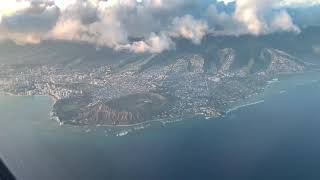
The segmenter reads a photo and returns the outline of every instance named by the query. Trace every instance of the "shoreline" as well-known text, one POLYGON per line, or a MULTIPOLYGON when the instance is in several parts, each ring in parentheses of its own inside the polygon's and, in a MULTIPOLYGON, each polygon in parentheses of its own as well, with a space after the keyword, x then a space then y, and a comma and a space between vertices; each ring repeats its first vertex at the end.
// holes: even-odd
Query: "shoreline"
POLYGON ((8 96, 19 97, 49 97, 53 100, 54 104, 59 100, 54 96, 49 94, 47 95, 19 95, 8 92, 0 91, 0 95, 8 96))
POLYGON ((243 108, 255 105, 260 104, 265 102, 265 100, 259 100, 254 102, 243 104, 244 105, 239 105, 234 107, 230 109, 225 112, 227 114, 229 114, 242 108, 243 108))
MULTIPOLYGON (((205 119, 207 117, 205 116, 199 116, 195 115, 193 116, 189 116, 173 118, 157 119, 143 122, 134 124, 126 125, 102 125, 104 124, 98 125, 86 125, 84 126, 98 127, 117 128, 130 128, 142 125, 145 125, 157 122, 166 123, 171 123, 180 122, 186 119, 197 117, 201 117, 205 119)), ((260 100, 244 104, 237 106, 234 107, 226 111, 225 114, 227 115, 235 111, 239 110, 243 108, 252 106, 263 103, 266 101, 264 100, 260 100)), ((221 115, 214 117, 210 117, 209 119, 215 120, 221 117, 223 117, 223 115, 221 115)))
MULTIPOLYGON (((171 123, 183 121, 183 119, 194 118, 192 117, 197 117, 197 115, 192 116, 188 115, 190 116, 171 118, 157 119, 133 124, 123 125, 105 125, 101 124, 91 125, 82 125, 85 126, 97 127, 116 128, 131 128, 133 127, 145 125, 158 122, 163 123, 171 123)), ((18 95, 8 92, 0 92, 0 95, 8 96, 21 97, 50 97, 50 98, 53 102, 51 106, 53 107, 54 105, 58 100, 55 96, 49 94, 47 95, 18 95)), ((226 115, 242 108, 259 104, 264 102, 264 100, 259 100, 257 101, 240 105, 234 107, 229 109, 225 112, 226 115)), ((59 117, 52 115, 50 115, 54 112, 51 110, 50 114, 49 112, 49 117, 51 120, 55 120, 60 126, 65 124, 64 123, 64 122, 59 119, 59 117)), ((224 115, 218 115, 220 116, 213 117, 209 117, 208 119, 216 119, 224 115)), ((203 118, 207 118, 206 116, 203 116, 203 118)), ((81 125, 76 125, 79 126, 83 126, 81 125)))
MULTIPOLYGON (((181 119, 186 119, 183 117, 180 117, 176 118, 176 120, 172 120, 172 121, 170 120, 174 118, 161 119, 157 119, 143 122, 134 124, 126 125, 93 125, 96 127, 111 127, 115 128, 120 127, 124 127, 128 128, 137 126, 144 125, 156 122, 166 123, 170 123, 184 121, 181 119)), ((89 126, 91 125, 86 125, 89 126)))
MULTIPOLYGON (((172 121, 169 120, 174 118, 166 118, 164 119, 157 119, 143 122, 134 124, 126 125, 102 125, 104 124, 98 125, 82 125, 84 126, 101 127, 115 127, 113 128, 120 127, 131 127, 148 124, 148 123, 159 122, 165 123, 166 120, 168 123, 172 122, 176 122, 176 120, 172 121)), ((53 108, 54 104, 59 100, 54 96, 49 94, 50 95, 18 95, 8 92, 2 92, 1 90, 0 95, 8 96, 19 97, 50 97, 50 98, 53 102, 53 104, 51 105, 53 108)), ((60 120, 59 117, 52 115, 50 115, 54 111, 51 111, 49 115, 49 118, 53 120, 56 120, 60 125, 63 124, 63 121, 60 121, 60 120), (57 120, 58 118, 59 120, 57 120)), ((176 119, 182 119, 182 117, 180 117, 176 119)))

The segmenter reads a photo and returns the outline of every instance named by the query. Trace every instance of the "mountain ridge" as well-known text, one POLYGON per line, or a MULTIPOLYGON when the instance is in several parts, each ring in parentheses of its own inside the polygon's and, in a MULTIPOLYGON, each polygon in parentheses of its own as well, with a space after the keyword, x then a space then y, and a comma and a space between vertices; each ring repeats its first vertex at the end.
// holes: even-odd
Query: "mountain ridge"
POLYGON ((45 42, 41 45, 22 46, 17 49, 9 49, 17 46, 11 43, 5 48, 0 50, 0 64, 3 70, 0 74, 0 83, 4 83, 0 90, 21 95, 53 95, 57 100, 53 108, 53 114, 58 117, 60 123, 80 125, 126 125, 137 124, 157 119, 177 118, 196 115, 212 118, 221 116, 236 103, 257 94, 262 93, 269 82, 284 74, 291 74, 302 73, 310 70, 319 69, 320 64, 317 58, 320 57, 315 48, 320 44, 320 37, 314 35, 320 33, 320 28, 309 28, 299 34, 282 33, 260 36, 207 36, 200 45, 193 44, 189 41, 182 39, 175 39, 176 49, 156 54, 137 54, 126 51, 115 51, 104 48, 98 49, 87 44, 76 44, 61 42, 45 42), (13 59, 18 61, 5 62, 5 59, 13 59))

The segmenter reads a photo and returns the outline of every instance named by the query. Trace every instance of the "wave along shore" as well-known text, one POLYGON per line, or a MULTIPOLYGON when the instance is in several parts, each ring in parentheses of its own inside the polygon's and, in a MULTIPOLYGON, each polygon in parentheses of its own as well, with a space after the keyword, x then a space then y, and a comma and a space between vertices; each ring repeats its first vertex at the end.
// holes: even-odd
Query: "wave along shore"
POLYGON ((255 105, 262 103, 266 102, 264 101, 266 100, 260 100, 258 101, 242 105, 237 106, 226 111, 225 113, 228 114, 241 108, 242 108, 255 105))

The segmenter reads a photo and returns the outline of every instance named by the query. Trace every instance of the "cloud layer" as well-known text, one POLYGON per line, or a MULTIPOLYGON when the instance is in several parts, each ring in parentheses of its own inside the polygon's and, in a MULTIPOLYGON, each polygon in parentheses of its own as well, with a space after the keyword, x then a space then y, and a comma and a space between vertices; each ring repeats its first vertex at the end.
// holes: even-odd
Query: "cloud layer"
MULTIPOLYGON (((279 31, 286 31, 299 32, 299 28, 284 7, 293 5, 301 4, 309 0, 236 0, 236 2, 227 4, 213 0, 97 0, 0 0, 0 39, 11 39, 19 44, 34 43, 39 43, 43 40, 64 40, 89 43, 99 46, 104 46, 120 50, 124 49, 139 53, 147 52, 154 53, 158 53, 175 47, 173 38, 182 38, 190 40, 193 44, 200 44, 202 40, 208 33, 212 34, 229 35, 250 34, 257 35, 271 33, 279 31)), ((316 5, 320 2, 311 1, 316 5)))
POLYGON ((235 17, 238 21, 243 23, 246 27, 247 31, 253 34, 258 35, 262 33, 269 33, 277 31, 290 31, 299 32, 299 28, 293 23, 292 19, 288 13, 284 10, 279 9, 275 8, 278 6, 279 0, 237 0, 236 3, 235 17))

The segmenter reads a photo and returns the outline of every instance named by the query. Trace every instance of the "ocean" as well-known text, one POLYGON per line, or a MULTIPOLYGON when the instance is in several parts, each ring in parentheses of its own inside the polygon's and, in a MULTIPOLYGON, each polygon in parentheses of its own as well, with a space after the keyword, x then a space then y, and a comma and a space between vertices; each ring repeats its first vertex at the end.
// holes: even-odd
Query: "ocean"
POLYGON ((109 129, 90 129, 86 127, 80 127, 60 126, 48 117, 53 101, 48 97, 28 97, 0 96, 0 156, 6 163, 19 180, 123 180, 127 179, 148 180, 243 180, 283 180, 320 179, 320 174, 318 170, 320 166, 320 109, 320 91, 319 74, 312 73, 292 78, 283 78, 269 87, 264 95, 253 100, 249 100, 244 104, 252 104, 248 106, 240 105, 224 117, 209 120, 201 119, 190 119, 169 124, 164 127, 159 125, 152 125, 147 128, 129 133, 128 135, 119 137, 108 134, 109 129))

